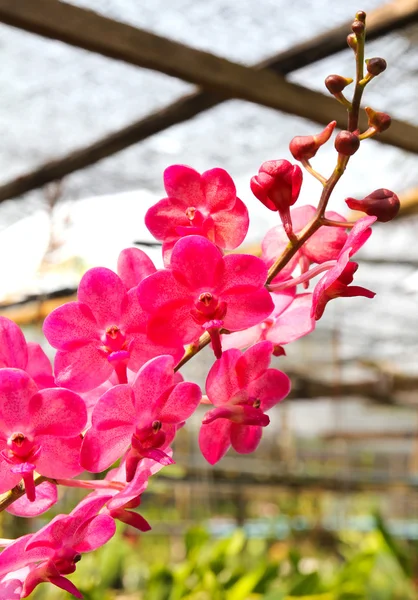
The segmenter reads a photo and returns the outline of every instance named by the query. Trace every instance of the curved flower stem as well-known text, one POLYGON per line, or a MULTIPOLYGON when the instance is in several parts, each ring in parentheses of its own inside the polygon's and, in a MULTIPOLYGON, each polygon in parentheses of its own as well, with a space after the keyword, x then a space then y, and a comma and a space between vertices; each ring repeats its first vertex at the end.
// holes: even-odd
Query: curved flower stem
POLYGON ((185 353, 179 362, 174 368, 175 373, 194 356, 201 350, 211 342, 211 337, 209 333, 205 332, 199 339, 198 341, 194 343, 189 345, 186 349, 185 353))
POLYGON ((319 274, 330 269, 336 264, 337 260, 330 260, 316 266, 299 276, 300 277, 290 279, 280 283, 274 284, 270 284, 266 286, 269 292, 274 292, 279 291, 290 288, 302 283, 308 281, 319 274))
MULTIPOLYGON (((21 482, 6 493, 0 495, 0 512, 6 509, 14 502, 25 494, 25 488, 22 482, 21 482)), ((34 478, 34 485, 35 487, 46 481, 53 481, 46 477, 39 475, 34 478)))
MULTIPOLYGON (((336 167, 324 186, 316 212, 311 222, 307 224, 297 237, 297 240, 289 242, 284 252, 269 269, 266 284, 267 287, 280 271, 291 259, 301 247, 324 223, 324 214, 331 195, 336 185, 346 169, 350 157, 339 153, 336 167)), ((356 50, 356 83, 352 101, 348 108, 348 121, 347 128, 349 132, 354 132, 358 129, 360 108, 361 100, 364 89, 364 56, 365 32, 356 35, 357 39, 356 50)), ((356 13, 356 19, 364 18, 364 14, 356 13)), ((350 227, 349 223, 346 227, 350 227)))
POLYGON ((325 218, 324 217, 321 221, 321 225, 345 228, 353 228, 356 222, 354 221, 336 221, 325 218))
POLYGON ((325 185, 327 181, 326 178, 319 173, 314 169, 313 168, 308 159, 302 159, 301 162, 304 168, 315 178, 323 185, 325 185))

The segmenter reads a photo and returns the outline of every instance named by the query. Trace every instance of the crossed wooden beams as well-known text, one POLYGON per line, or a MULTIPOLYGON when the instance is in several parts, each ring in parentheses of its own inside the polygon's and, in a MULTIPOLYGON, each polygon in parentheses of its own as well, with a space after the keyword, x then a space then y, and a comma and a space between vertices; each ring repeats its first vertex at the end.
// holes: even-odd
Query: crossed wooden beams
MULTIPOLYGON (((153 69, 198 85, 202 88, 164 108, 88 146, 72 152, 61 158, 45 163, 40 167, 0 186, 0 202, 23 194, 92 164, 169 127, 184 121, 228 99, 239 98, 325 124, 334 118, 342 129, 346 126, 346 110, 330 97, 285 80, 283 75, 344 49, 349 24, 334 29, 275 56, 252 67, 247 67, 110 19, 93 12, 55 0, 0 0, 0 21, 7 24, 141 67, 153 69)), ((418 0, 395 0, 368 15, 368 39, 375 38, 418 21, 418 0)), ((418 127, 394 119, 390 129, 376 139, 418 154, 418 127)))

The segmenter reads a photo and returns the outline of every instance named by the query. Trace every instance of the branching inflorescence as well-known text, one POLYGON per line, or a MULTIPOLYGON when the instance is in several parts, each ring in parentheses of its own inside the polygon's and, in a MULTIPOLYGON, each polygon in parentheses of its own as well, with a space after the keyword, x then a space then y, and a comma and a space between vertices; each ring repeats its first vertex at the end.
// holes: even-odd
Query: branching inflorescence
POLYGON ((40 582, 50 582, 81 598, 80 592, 66 576, 74 571, 81 555, 106 543, 115 533, 115 518, 144 532, 151 527, 136 509, 152 475, 175 461, 170 446, 179 430, 201 403, 209 405, 198 436, 202 454, 211 465, 220 460, 231 446, 238 453, 251 453, 258 447, 264 427, 269 426, 268 410, 287 397, 291 382, 284 372, 270 367, 271 357, 285 355, 284 345, 310 333, 331 299, 347 296, 374 297, 373 291, 351 284, 358 266, 351 258, 369 238, 373 222, 391 220, 399 210, 398 196, 386 189, 377 190, 360 200, 346 199, 347 206, 367 214, 353 223, 327 208, 332 192, 362 141, 385 130, 390 124, 390 116, 367 107, 368 127, 363 133, 359 128, 360 105, 365 86, 387 67, 381 57, 364 61, 365 12, 356 14, 348 40, 356 59, 356 77, 351 101, 344 91, 354 81, 336 74, 326 78, 326 88, 348 109, 347 130, 337 133, 334 144, 337 154, 335 169, 328 178, 317 172, 310 162, 322 145, 331 139, 336 123, 332 120, 319 135, 295 137, 290 143, 290 152, 305 170, 323 184, 318 206, 291 207, 297 202, 302 183, 302 167, 283 159, 265 162, 251 181, 251 191, 270 210, 278 213, 280 221, 263 239, 261 258, 245 254, 224 254, 244 242, 249 224, 247 208, 237 196, 234 184, 227 172, 217 167, 201 175, 188 166, 171 165, 163 174, 167 196, 147 211, 146 226, 163 245, 164 269, 157 270, 147 255, 136 247, 124 250, 119 257, 117 273, 103 267, 89 269, 80 282, 77 301, 58 307, 44 321, 44 336, 57 351, 53 371, 48 359, 38 344, 27 343, 16 323, 0 317, 0 509, 25 518, 41 514, 57 502, 57 486, 78 487, 90 492, 69 515, 59 515, 39 531, 13 540, 1 540, 4 549, 0 556, 0 599, 26 598, 40 582), (207 376, 205 397, 197 384, 184 381, 179 369, 210 342, 216 359, 207 376), (99 474, 118 462, 118 466, 108 471, 104 479, 76 479, 84 470, 99 474), (322 274, 312 293, 308 290, 311 278, 322 274))

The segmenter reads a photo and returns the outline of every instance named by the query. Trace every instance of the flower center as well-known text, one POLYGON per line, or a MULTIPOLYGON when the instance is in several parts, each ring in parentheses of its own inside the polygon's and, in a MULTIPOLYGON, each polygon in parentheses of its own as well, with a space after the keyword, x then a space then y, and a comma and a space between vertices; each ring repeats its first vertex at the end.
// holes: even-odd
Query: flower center
POLYGON ((196 212, 196 208, 192 206, 193 207, 188 207, 185 214, 186 214, 186 217, 190 220, 188 221, 193 221, 195 217, 196 212))

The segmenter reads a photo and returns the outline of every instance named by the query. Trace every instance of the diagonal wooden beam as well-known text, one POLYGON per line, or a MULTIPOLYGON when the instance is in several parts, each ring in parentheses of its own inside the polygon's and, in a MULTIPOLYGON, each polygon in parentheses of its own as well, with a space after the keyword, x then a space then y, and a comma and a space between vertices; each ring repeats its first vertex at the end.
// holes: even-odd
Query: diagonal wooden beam
MULTIPOLYGON (((0 0, 0 20, 9 24, 87 48, 86 37, 91 35, 90 22, 94 24, 89 49, 132 63, 132 58, 123 45, 112 43, 111 49, 103 50, 103 40, 97 39, 99 28, 114 27, 113 38, 127 31, 133 36, 144 37, 147 46, 152 40, 157 47, 159 43, 173 45, 177 50, 191 52, 196 61, 196 55, 210 58, 212 69, 219 63, 237 69, 238 77, 242 71, 256 73, 252 70, 208 54, 194 50, 82 9, 51 0, 37 0, 36 5, 27 0, 0 0), (87 31, 80 37, 79 33, 83 28, 87 31)), ((71 153, 64 157, 47 163, 32 172, 0 186, 0 201, 15 197, 98 161, 166 128, 191 118, 197 114, 228 99, 213 92, 198 91, 181 99, 162 110, 152 114, 86 147, 71 153)), ((256 65, 256 69, 269 68, 284 74, 313 62, 344 48, 347 29, 345 24, 256 65)), ((339 125, 345 127, 345 111, 330 98, 276 78, 273 83, 270 76, 269 85, 277 86, 278 82, 292 93, 286 102, 281 102, 280 92, 275 88, 276 99, 272 108, 293 112, 292 99, 295 92, 299 100, 300 115, 325 123, 339 111, 339 125), (325 100, 320 119, 306 113, 305 107, 313 99, 320 104, 325 100)), ((374 38, 418 19, 418 3, 414 0, 398 0, 370 13, 368 20, 368 39, 374 38)), ((411 131, 408 125, 395 122, 394 127, 379 140, 415 151, 417 145, 409 141, 418 131, 411 131)), ((262 101, 246 98, 268 106, 268 97, 264 97, 262 101)), ((243 97, 236 93, 229 97, 243 97)))

